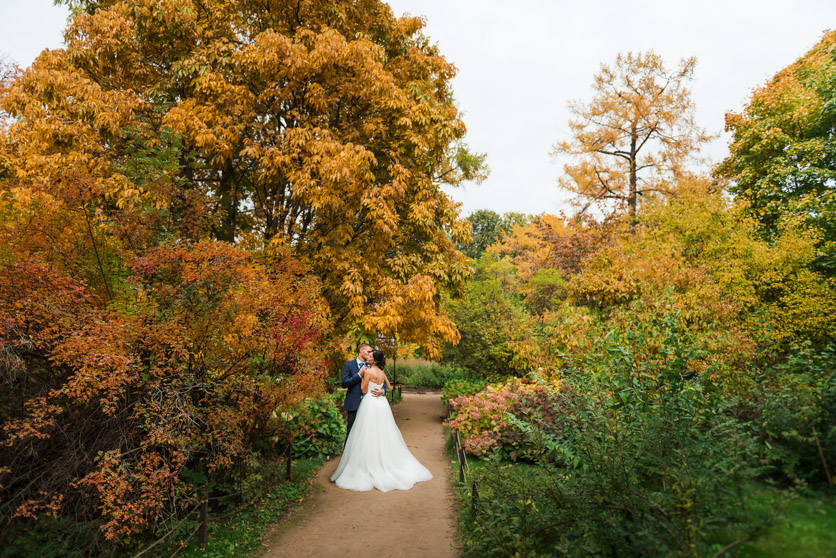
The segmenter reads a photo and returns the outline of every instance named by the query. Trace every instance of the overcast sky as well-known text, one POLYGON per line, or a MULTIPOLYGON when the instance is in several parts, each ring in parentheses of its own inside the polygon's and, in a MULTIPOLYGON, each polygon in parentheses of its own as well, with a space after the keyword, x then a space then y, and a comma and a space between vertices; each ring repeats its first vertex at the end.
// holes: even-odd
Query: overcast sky
MULTIPOLYGON (((582 0, 570 2, 554 0, 390 0, 395 15, 407 13, 427 18, 426 34, 440 46, 441 52, 460 69, 453 86, 469 132, 467 141, 473 150, 487 153, 491 175, 484 183, 451 190, 453 197, 462 203, 465 215, 480 208, 528 213, 557 212, 568 207, 556 185, 563 164, 548 155, 554 142, 567 136, 568 100, 590 98, 592 78, 603 62, 611 63, 619 52, 654 50, 673 67, 682 57, 697 56, 698 62, 693 90, 699 124, 714 133, 722 131, 725 112, 740 110, 753 89, 809 50, 826 30, 836 28, 836 0, 704 0, 698 1, 668 0, 582 0)), ((0 0, 0 54, 27 67, 43 48, 60 48, 68 11, 64 6, 53 6, 52 0, 0 0)), ((728 136, 724 134, 704 151, 715 161, 724 158, 728 136)))

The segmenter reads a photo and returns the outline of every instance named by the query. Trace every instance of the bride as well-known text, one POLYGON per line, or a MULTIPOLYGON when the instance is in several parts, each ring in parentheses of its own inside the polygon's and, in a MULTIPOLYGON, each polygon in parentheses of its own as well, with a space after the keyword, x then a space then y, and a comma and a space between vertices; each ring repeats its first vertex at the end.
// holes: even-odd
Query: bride
MULTIPOLYGON (((395 489, 408 490, 417 482, 430 480, 433 476, 409 451, 396 424, 386 397, 363 397, 358 408, 356 418, 348 437, 339 465, 331 478, 338 487, 358 491, 366 491, 376 488, 383 492, 395 489)), ((362 379, 361 388, 363 394, 376 387, 391 386, 384 371, 385 357, 381 351, 376 350, 372 352, 373 363, 365 372, 362 379)))

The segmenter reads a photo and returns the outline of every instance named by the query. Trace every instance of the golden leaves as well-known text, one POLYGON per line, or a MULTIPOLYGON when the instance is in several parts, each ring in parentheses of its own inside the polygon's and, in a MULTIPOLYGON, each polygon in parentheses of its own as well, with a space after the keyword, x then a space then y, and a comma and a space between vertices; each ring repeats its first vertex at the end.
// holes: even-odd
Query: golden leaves
POLYGON ((694 119, 694 107, 687 84, 691 80, 696 62, 695 58, 683 59, 675 70, 667 70, 659 56, 651 52, 619 54, 613 66, 603 65, 594 79, 595 97, 587 104, 574 101, 568 106, 575 118, 569 121, 572 139, 558 142, 554 147, 553 155, 567 154, 577 162, 564 165, 566 176, 560 180, 560 186, 578 195, 577 202, 584 210, 594 204, 606 209, 617 210, 626 205, 631 216, 635 216, 639 196, 651 192, 670 193, 678 179, 687 176, 686 163, 711 136, 697 126, 694 119))
MULTIPOLYGON (((243 240, 250 247, 280 239, 321 278, 340 331, 348 331, 369 312, 369 305, 385 305, 398 291, 383 286, 393 279, 404 288, 418 274, 436 283, 432 302, 422 301, 422 316, 386 323, 387 331, 399 323, 401 336, 419 335, 424 320, 449 337, 439 305, 439 289, 461 284, 470 271, 450 239, 460 240, 468 234, 458 215, 458 206, 439 186, 461 182, 466 174, 461 168, 465 128, 453 103, 449 84, 456 71, 420 33, 421 18, 395 18, 384 2, 337 3, 315 0, 298 7, 299 14, 278 6, 268 11, 248 5, 209 0, 198 9, 189 0, 114 1, 75 18, 68 31, 67 50, 47 52, 3 94, 2 107, 20 119, 6 139, 20 175, 57 174, 68 165, 87 170, 118 207, 126 209, 148 202, 159 207, 212 213, 188 229, 232 241, 243 240), (167 170, 167 185, 143 184, 122 170, 132 141, 125 130, 137 130, 148 143, 165 128, 176 131, 179 169, 167 170)), ((468 175, 481 177, 479 157, 468 160, 468 175)))

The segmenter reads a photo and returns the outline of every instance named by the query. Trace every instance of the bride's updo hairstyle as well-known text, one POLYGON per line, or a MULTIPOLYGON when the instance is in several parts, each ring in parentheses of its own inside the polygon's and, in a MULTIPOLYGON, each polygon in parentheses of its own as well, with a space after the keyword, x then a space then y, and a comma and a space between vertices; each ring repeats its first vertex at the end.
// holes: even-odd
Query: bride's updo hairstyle
POLYGON ((374 350, 372 354, 374 362, 381 370, 385 367, 386 360, 385 356, 382 351, 378 350, 374 350))

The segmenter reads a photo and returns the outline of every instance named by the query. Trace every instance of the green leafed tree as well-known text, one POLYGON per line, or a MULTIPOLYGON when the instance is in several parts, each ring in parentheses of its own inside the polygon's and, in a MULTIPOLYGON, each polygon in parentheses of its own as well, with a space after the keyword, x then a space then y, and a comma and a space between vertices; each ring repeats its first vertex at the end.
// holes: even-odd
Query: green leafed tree
POLYGON ((459 245, 459 249, 467 256, 476 260, 491 245, 501 240, 503 236, 509 234, 515 224, 528 224, 529 218, 526 214, 514 212, 508 212, 502 215, 492 210, 482 209, 470 214, 467 219, 471 226, 471 233, 472 241, 459 245))
POLYGON ((518 299, 519 281, 515 275, 513 267, 507 260, 497 260, 488 255, 483 255, 476 263, 476 272, 473 280, 468 286, 461 298, 447 301, 445 305, 461 336, 459 344, 445 346, 444 361, 467 369, 486 378, 495 380, 519 373, 515 358, 514 343, 519 340, 519 333, 525 326, 526 317, 518 299))
POLYGON ((730 146, 731 155, 717 168, 717 173, 733 181, 731 191, 748 202, 752 214, 759 220, 767 237, 773 237, 781 227, 781 220, 798 216, 817 229, 821 236, 819 266, 832 275, 836 274, 836 144, 836 31, 830 31, 803 57, 779 72, 764 86, 756 90, 742 112, 726 114, 726 128, 733 134, 730 146))

